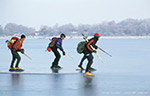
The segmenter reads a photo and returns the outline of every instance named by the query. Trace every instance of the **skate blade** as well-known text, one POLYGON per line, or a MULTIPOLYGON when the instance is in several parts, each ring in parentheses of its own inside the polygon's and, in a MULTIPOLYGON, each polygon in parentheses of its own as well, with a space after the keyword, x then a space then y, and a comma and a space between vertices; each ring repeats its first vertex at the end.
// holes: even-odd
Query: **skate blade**
POLYGON ((85 75, 84 73, 84 77, 88 79, 93 78, 95 76, 93 75, 85 75))
POLYGON ((92 70, 89 71, 96 71, 96 69, 92 70))
POLYGON ((62 68, 50 68, 53 70, 60 70, 64 68, 62 68))
POLYGON ((86 69, 77 68, 79 69, 75 69, 78 71, 82 71, 86 69))
POLYGON ((16 70, 13 72, 23 72, 25 70, 16 70))

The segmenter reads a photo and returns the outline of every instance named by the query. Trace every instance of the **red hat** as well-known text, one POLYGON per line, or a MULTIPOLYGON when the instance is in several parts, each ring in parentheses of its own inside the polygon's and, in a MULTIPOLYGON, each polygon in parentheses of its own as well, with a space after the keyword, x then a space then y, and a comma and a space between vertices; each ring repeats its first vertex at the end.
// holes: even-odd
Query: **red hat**
POLYGON ((94 36, 95 37, 100 37, 100 34, 99 33, 95 33, 94 36))

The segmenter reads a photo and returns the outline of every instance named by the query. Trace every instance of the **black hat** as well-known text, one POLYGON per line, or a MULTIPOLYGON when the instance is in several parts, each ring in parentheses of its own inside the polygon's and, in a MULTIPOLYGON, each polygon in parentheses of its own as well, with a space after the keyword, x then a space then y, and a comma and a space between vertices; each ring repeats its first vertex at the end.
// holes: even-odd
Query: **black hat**
POLYGON ((66 37, 66 35, 62 33, 60 36, 61 37, 66 37))
POLYGON ((21 36, 21 40, 23 38, 26 38, 26 36, 22 34, 21 36))

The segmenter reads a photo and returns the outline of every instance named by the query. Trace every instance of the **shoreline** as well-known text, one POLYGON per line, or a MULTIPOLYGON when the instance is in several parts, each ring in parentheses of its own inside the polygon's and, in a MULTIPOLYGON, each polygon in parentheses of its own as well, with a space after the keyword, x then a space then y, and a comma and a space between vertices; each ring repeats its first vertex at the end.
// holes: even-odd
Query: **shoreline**
MULTIPOLYGON (((101 36, 102 39, 150 39, 150 36, 101 36)), ((58 36, 27 36, 28 39, 47 39, 55 37, 60 37, 58 36)), ((65 38, 69 39, 70 38, 74 38, 78 39, 79 38, 83 38, 83 36, 68 36, 65 38)), ((9 39, 14 36, 2 36, 4 37, 0 37, 0 39, 9 39)), ((88 38, 94 37, 92 36, 88 36, 88 38)), ((19 37, 18 35, 17 37, 19 37)))

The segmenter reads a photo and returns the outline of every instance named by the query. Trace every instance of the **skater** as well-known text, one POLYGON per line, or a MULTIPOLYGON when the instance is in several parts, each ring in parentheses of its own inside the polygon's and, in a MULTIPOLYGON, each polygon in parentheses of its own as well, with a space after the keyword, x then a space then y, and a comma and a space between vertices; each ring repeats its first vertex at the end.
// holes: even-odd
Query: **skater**
MULTIPOLYGON (((14 37, 18 39, 15 40, 15 43, 14 41, 10 48, 12 56, 12 59, 9 71, 25 71, 23 69, 19 68, 19 64, 21 59, 20 55, 17 53, 20 52, 23 54, 24 54, 24 49, 22 47, 23 42, 25 39, 26 38, 25 35, 21 35, 21 39, 19 39, 16 37, 14 37), (17 61, 14 69, 14 63, 17 58, 17 61)), ((11 42, 10 40, 9 42, 11 42)))
POLYGON ((84 68, 82 66, 83 61, 86 59, 88 60, 88 63, 85 71, 85 75, 94 75, 89 71, 93 71, 97 69, 91 67, 91 66, 93 62, 93 57, 92 52, 96 53, 97 51, 96 50, 92 50, 91 46, 90 48, 91 44, 95 49, 99 48, 94 44, 96 44, 100 37, 101 36, 97 33, 95 33, 94 36, 94 38, 92 38, 89 40, 90 41, 86 43, 85 46, 84 50, 83 51, 84 56, 83 57, 81 60, 80 64, 77 66, 82 69, 80 70, 84 70, 84 68))
POLYGON ((50 46, 50 48, 54 54, 55 56, 55 58, 53 62, 52 63, 51 69, 62 69, 62 67, 58 65, 59 61, 61 57, 61 56, 58 50, 56 49, 60 49, 62 51, 63 55, 65 55, 65 51, 63 50, 62 43, 65 37, 66 37, 65 34, 61 34, 60 37, 61 38, 54 38, 54 40, 52 40, 52 41, 49 46, 50 46))

